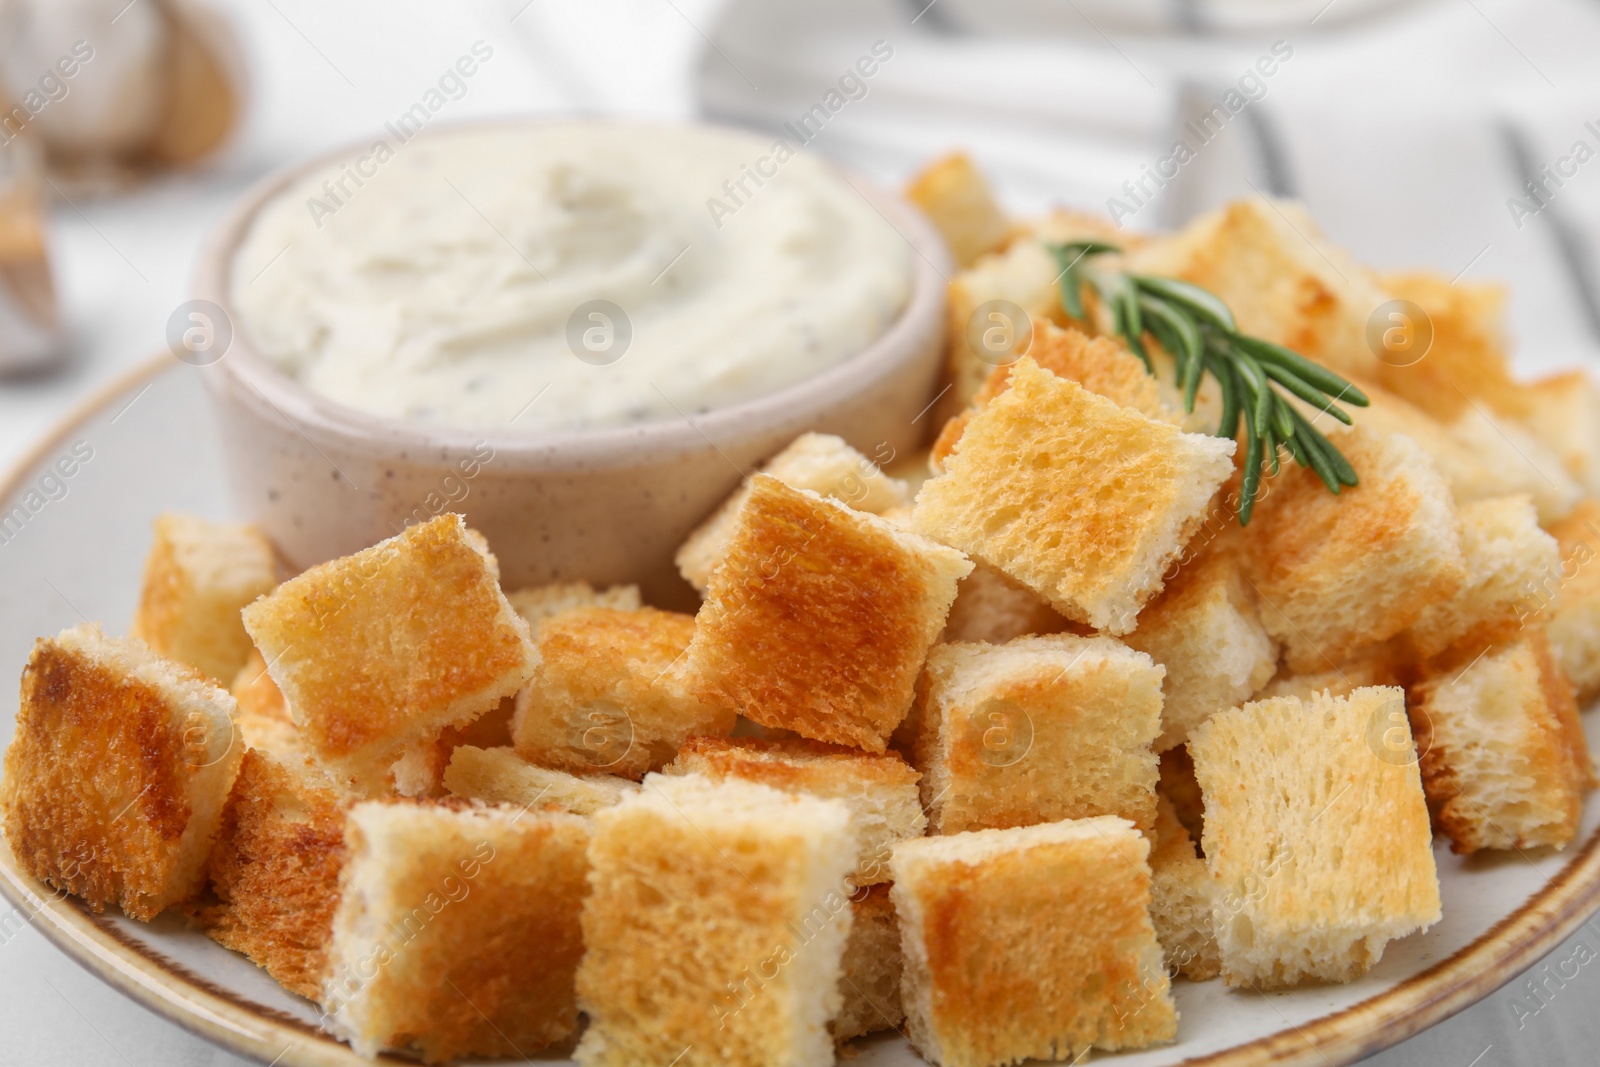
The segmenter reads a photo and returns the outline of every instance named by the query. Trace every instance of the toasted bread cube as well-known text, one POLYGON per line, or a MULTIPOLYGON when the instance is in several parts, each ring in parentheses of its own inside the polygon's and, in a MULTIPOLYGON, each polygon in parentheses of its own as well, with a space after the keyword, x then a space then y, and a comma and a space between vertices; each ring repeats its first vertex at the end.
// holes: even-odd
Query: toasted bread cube
MULTIPOLYGON (((1056 280, 1061 270, 1042 241, 1020 240, 1011 243, 1003 252, 981 257, 977 263, 953 277, 948 288, 946 376, 951 387, 939 398, 930 416, 937 427, 967 408, 993 370, 994 362, 975 353, 970 338, 979 309, 992 301, 1005 301, 1021 309, 1029 320, 1031 330, 1037 330, 1061 310, 1056 280)), ((1011 336, 1019 342, 1023 323, 1005 323, 1013 332, 1011 336)), ((990 319, 978 322, 978 330, 1001 324, 990 319)))
POLYGON ((1173 813, 1184 827, 1195 846, 1199 848, 1203 835, 1204 809, 1203 796, 1195 776, 1193 763, 1186 746, 1179 746, 1162 753, 1159 760, 1158 801, 1165 799, 1171 804, 1173 813))
POLYGON ((1428 813, 1406 717, 1404 692, 1397 688, 1368 688, 1346 697, 1278 698, 1215 714, 1193 734, 1188 745, 1205 801, 1203 849, 1215 892, 1213 912, 1225 983, 1233 987, 1284 988, 1309 980, 1347 982, 1364 973, 1380 958, 1387 942, 1438 922, 1441 912, 1428 813))
POLYGON ((387 786, 392 765, 409 749, 434 741, 445 727, 470 722, 516 691, 534 672, 538 660, 527 623, 515 612, 499 589, 497 565, 480 537, 467 529, 460 515, 446 514, 354 555, 311 568, 244 610, 244 624, 262 652, 308 748, 328 767, 370 789, 387 786))
POLYGON ((1379 383, 1444 422, 1453 422, 1472 406, 1474 399, 1506 414, 1519 414, 1528 401, 1520 395, 1527 390, 1512 378, 1504 322, 1504 310, 1508 294, 1505 286, 1491 283, 1475 283, 1424 271, 1383 274, 1378 280, 1389 297, 1409 301, 1421 309, 1426 321, 1409 323, 1391 318, 1384 324, 1431 334, 1431 344, 1422 359, 1413 352, 1398 352, 1379 363, 1379 383))
POLYGON ((1530 596, 1532 604, 1549 612, 1551 597, 1555 600, 1547 631, 1559 664, 1578 689, 1580 701, 1586 704, 1600 695, 1600 501, 1587 500, 1569 518, 1549 528, 1560 544, 1562 564, 1554 580, 1546 578, 1530 596))
POLYGON ((976 642, 1000 644, 1020 636, 1051 634, 1070 630, 1077 626, 1059 613, 1040 595, 991 566, 980 562, 958 585, 956 599, 952 605, 940 640, 944 642, 976 642))
POLYGON ((666 770, 668 774, 701 774, 715 781, 734 779, 754 782, 787 792, 798 792, 842 801, 849 807, 857 845, 856 862, 850 878, 853 885, 862 886, 888 881, 888 855, 897 841, 925 834, 927 823, 916 786, 921 775, 895 753, 873 755, 849 748, 800 739, 786 740, 695 738, 686 743, 666 770))
POLYGON ((1201 982, 1216 977, 1222 968, 1213 917, 1213 888, 1204 862, 1198 857, 1195 843, 1175 812, 1172 802, 1165 796, 1158 796, 1156 823, 1150 834, 1151 844, 1149 863, 1152 873, 1151 917, 1157 938, 1164 948, 1168 972, 1201 982))
POLYGON ((987 1067, 1029 1060, 1072 1061, 1088 1048, 1133 1049, 1173 1040, 1178 1018, 1149 912, 1152 896, 1147 840, 1124 819, 1101 817, 913 840, 897 846, 890 865, 895 879, 890 892, 900 924, 905 967, 901 989, 911 1040, 925 1058, 944 1067, 987 1067))
POLYGON ((243 953, 292 992, 314 1000, 320 997, 334 912, 339 902, 339 880, 345 857, 344 834, 345 813, 354 798, 307 759, 251 749, 244 754, 235 787, 228 800, 210 867, 211 886, 220 903, 200 912, 208 935, 226 947, 243 953))
POLYGON ((189 900, 204 887, 206 865, 243 752, 233 724, 233 699, 192 667, 161 658, 141 642, 109 639, 93 624, 83 624, 36 642, 22 676, 20 704, 0 783, 0 823, 20 865, 37 879, 82 898, 96 913, 115 903, 130 917, 147 922, 169 906, 189 900))
POLYGON ((1422 778, 1436 824, 1450 837, 1455 852, 1547 846, 1565 847, 1577 834, 1584 795, 1596 782, 1572 686, 1554 660, 1544 633, 1536 628, 1484 652, 1471 645, 1430 665, 1415 687, 1411 720, 1421 758, 1422 778))
POLYGON ((843 1005, 828 1025, 835 1042, 842 1042, 876 1031, 899 1028, 905 1017, 901 994, 903 964, 899 928, 887 883, 879 883, 858 892, 851 900, 852 920, 842 959, 840 989, 843 1005))
POLYGON ((1234 202, 1193 221, 1171 238, 1154 241, 1129 253, 1126 267, 1135 272, 1173 276, 1211 291, 1230 308, 1241 332, 1281 344, 1347 377, 1373 378, 1382 366, 1367 341, 1367 320, 1387 298, 1374 275, 1357 265, 1345 251, 1329 243, 1301 204, 1253 198, 1234 202))
POLYGON ((621 610, 638 610, 642 605, 640 592, 637 585, 616 586, 597 591, 587 582, 575 581, 520 589, 506 593, 508 601, 516 612, 527 622, 534 634, 545 620, 565 611, 582 607, 603 607, 621 610))
POLYGON ((944 623, 959 581, 972 567, 959 552, 766 475, 756 475, 724 561, 713 576, 688 654, 688 672, 700 698, 766 726, 792 730, 805 737, 880 752, 910 707, 918 670, 944 623))
POLYGON ((1557 454, 1588 496, 1600 497, 1600 388, 1586 371, 1572 371, 1540 379, 1526 388, 1532 408, 1520 424, 1557 454))
POLYGON ((1519 629, 1541 613, 1528 599, 1528 588, 1537 588, 1545 577, 1560 570, 1560 553, 1556 539, 1540 528, 1533 502, 1524 495, 1476 501, 1460 506, 1462 548, 1467 570, 1467 582, 1450 600, 1429 605, 1407 633, 1416 654, 1423 659, 1438 655, 1457 644, 1475 644, 1481 649, 1502 634, 1519 629))
POLYGON ((906 196, 926 214, 944 238, 957 264, 963 267, 971 265, 978 257, 1001 247, 1011 234, 1011 226, 983 177, 965 153, 953 153, 935 161, 920 172, 907 187, 906 196))
POLYGON ((1347 697, 1358 689, 1400 685, 1412 658, 1400 641, 1372 647, 1359 655, 1327 670, 1305 673, 1281 672, 1255 696, 1258 701, 1281 697, 1294 697, 1306 702, 1320 692, 1335 697, 1347 697))
POLYGON ((366 1057, 385 1049, 405 1050, 431 1064, 470 1056, 524 1056, 573 1036, 578 1027, 575 976, 584 948, 579 918, 587 891, 588 821, 575 815, 510 807, 367 801, 350 808, 345 825, 345 860, 323 984, 324 1025, 366 1057))
POLYGON ((1140 607, 1161 588, 1163 572, 1202 519, 1216 489, 1232 474, 1233 441, 1181 432, 1173 425, 1152 420, 1045 371, 1025 357, 1014 366, 1010 386, 972 418, 943 474, 926 482, 918 494, 914 521, 918 530, 993 566, 1042 595, 1069 618, 1113 634, 1130 632, 1140 607))
POLYGON ((532 682, 518 695, 512 734, 517 753, 530 762, 580 775, 602 772, 636 779, 670 761, 686 738, 699 734, 728 734, 735 724, 735 713, 694 695, 679 668, 696 630, 693 616, 644 608, 628 611, 606 608, 579 608, 551 618, 540 627, 537 642, 542 665, 532 682))
POLYGON ((165 514, 155 519, 153 543, 145 565, 141 598, 130 632, 164 657, 193 667, 223 686, 230 685, 253 648, 239 616, 242 609, 277 585, 273 547, 253 525, 215 522, 187 515, 165 514))
POLYGON ((590 1023, 574 1057, 584 1067, 674 1062, 680 1067, 833 1064, 833 1048, 826 1024, 841 1009, 841 961, 853 915, 844 879, 854 864, 854 842, 844 802, 778 791, 732 778, 716 784, 701 776, 651 776, 639 793, 593 816, 591 893, 582 912, 586 953, 578 977, 579 996, 590 1023))
MULTIPOLYGON (((905 483, 882 472, 876 463, 834 435, 804 433, 759 470, 794 488, 808 490, 845 504, 857 510, 880 515, 911 505, 911 495, 905 483)), ((704 594, 711 575, 724 556, 737 523, 739 511, 750 495, 748 482, 728 498, 682 545, 675 560, 684 579, 704 594)))
POLYGON ((246 662, 234 677, 230 690, 236 705, 235 721, 246 747, 274 753, 299 760, 308 754, 291 717, 282 695, 268 673, 266 663, 260 652, 252 646, 246 662))
POLYGON ((1285 469, 1255 513, 1244 558, 1261 601, 1261 618, 1266 630, 1282 643, 1290 670, 1303 673, 1334 667, 1369 646, 1388 640, 1418 620, 1427 606, 1445 602, 1462 590, 1467 578, 1454 504, 1443 480, 1422 450, 1407 437, 1354 429, 1329 434, 1356 471, 1361 483, 1334 496, 1310 470, 1295 466, 1285 469))
POLYGON ((1166 669, 1161 735, 1154 745, 1159 753, 1185 742, 1192 730, 1212 714, 1241 704, 1270 681, 1277 668, 1278 645, 1262 625, 1254 591, 1244 579, 1237 561, 1229 552, 1209 552, 1178 571, 1161 594, 1138 615, 1138 629, 1124 638, 1126 644, 1147 654, 1166 669))
POLYGON ((544 807, 553 805, 566 812, 586 816, 618 802, 638 789, 634 783, 614 775, 602 774, 579 776, 534 765, 521 758, 510 748, 482 748, 470 745, 462 745, 454 749, 443 779, 446 789, 455 796, 489 803, 544 807))
POLYGON ((916 766, 923 771, 922 792, 933 833, 948 834, 966 830, 1023 826, 1072 818, 1117 814, 1146 830, 1154 824, 1158 761, 1150 746, 1160 732, 1162 671, 1148 656, 1107 637, 1052 636, 1019 638, 1004 645, 940 645, 932 651, 918 689, 916 766))
POLYGON ((1520 423, 1477 405, 1448 426, 1450 434, 1471 455, 1473 484, 1452 487, 1458 500, 1471 500, 1527 493, 1533 500, 1542 521, 1552 522, 1567 516, 1583 497, 1584 491, 1556 453, 1520 423))

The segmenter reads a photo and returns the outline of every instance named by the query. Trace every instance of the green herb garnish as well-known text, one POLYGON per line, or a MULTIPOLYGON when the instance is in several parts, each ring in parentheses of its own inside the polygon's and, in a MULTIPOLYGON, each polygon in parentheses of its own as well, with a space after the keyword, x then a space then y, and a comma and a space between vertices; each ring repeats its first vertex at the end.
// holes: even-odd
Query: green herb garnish
POLYGON ((1287 392, 1350 426, 1352 419, 1336 402, 1366 408, 1370 399, 1346 379, 1284 347, 1240 332, 1227 305, 1210 291, 1177 279, 1097 269, 1091 261, 1098 256, 1122 251, 1107 242, 1084 240, 1049 246, 1060 266, 1059 287, 1063 307, 1071 317, 1087 323, 1082 286, 1089 285, 1108 311, 1113 330, 1155 374, 1144 337, 1151 336, 1175 361, 1175 384, 1183 393, 1186 412, 1192 413, 1203 376, 1208 372, 1219 382, 1223 404, 1216 435, 1235 440, 1240 420, 1245 424, 1246 453, 1239 518, 1247 526, 1260 488, 1264 459, 1273 475, 1278 474, 1280 446, 1300 465, 1313 471, 1334 495, 1359 481, 1347 458, 1282 395, 1287 392))

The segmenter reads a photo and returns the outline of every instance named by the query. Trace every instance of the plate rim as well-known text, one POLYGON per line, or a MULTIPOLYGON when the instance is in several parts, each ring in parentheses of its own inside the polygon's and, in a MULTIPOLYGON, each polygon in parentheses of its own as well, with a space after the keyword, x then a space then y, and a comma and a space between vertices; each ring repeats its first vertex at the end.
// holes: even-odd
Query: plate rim
MULTIPOLYGON (((1363 1001, 1235 1046, 1181 1061, 1180 1067, 1324 1067, 1349 1064, 1403 1041, 1455 1014, 1501 988, 1560 944, 1600 907, 1600 832, 1598 828, 1542 888, 1472 942, 1430 967, 1363 1001)), ((157 1015, 229 1051, 278 1067, 356 1067, 369 1062, 336 1038, 292 1016, 246 1000, 120 932, 108 919, 92 914, 85 905, 38 882, 20 867, 8 844, 0 848, 0 895, 30 918, 27 923, 88 972, 157 1015)), ((77 403, 0 475, 0 503, 13 497, 35 468, 78 429, 132 390, 182 365, 164 352, 124 371, 77 403)), ((407 1064, 413 1061, 381 1055, 377 1062, 407 1064)))

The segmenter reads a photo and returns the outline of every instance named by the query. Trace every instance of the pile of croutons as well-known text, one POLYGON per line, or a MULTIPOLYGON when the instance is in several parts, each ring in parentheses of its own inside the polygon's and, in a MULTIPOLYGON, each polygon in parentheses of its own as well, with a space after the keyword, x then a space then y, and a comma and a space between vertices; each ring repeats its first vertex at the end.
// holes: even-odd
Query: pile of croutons
POLYGON ((1496 291, 1417 276, 1378 277, 1325 244, 1291 204, 1237 203, 1171 237, 1122 238, 1101 221, 1062 213, 1026 227, 1005 219, 962 158, 933 167, 910 190, 967 262, 954 282, 944 426, 927 460, 885 472, 839 438, 808 433, 770 460, 685 542, 677 565, 705 599, 696 616, 642 606, 637 589, 571 584, 503 593, 491 548, 455 514, 278 583, 271 546, 252 528, 171 516, 158 521, 132 640, 82 626, 36 644, 0 789, 6 839, 38 879, 143 920, 173 906, 321 1008, 323 1024, 367 1056, 394 1049, 432 1061, 568 1047, 582 1065, 831 1064, 838 1042, 897 1029, 932 1063, 978 1067, 1146 1046, 1179 1038, 1173 978, 1260 990, 1351 979, 1442 915, 1432 834, 1462 851, 1568 845, 1594 777, 1578 709, 1600 686, 1600 393, 1581 375, 1522 385, 1507 372, 1496 291), (1374 400, 1351 428, 1328 431, 1361 479, 1337 496, 1292 463, 1264 481, 1251 523, 1239 525, 1240 449, 1204 431, 1218 400, 1204 390, 1193 414, 1119 342, 1063 311, 1045 241, 1117 236, 1133 269, 1186 279, 1222 296, 1243 326, 1358 381, 1374 400), (1427 309, 1433 348, 1405 367, 1376 355, 1366 328, 1373 309, 1397 295, 1427 309), (1032 318, 1030 345, 996 367, 970 349, 966 319, 991 300, 1012 301, 1032 318))

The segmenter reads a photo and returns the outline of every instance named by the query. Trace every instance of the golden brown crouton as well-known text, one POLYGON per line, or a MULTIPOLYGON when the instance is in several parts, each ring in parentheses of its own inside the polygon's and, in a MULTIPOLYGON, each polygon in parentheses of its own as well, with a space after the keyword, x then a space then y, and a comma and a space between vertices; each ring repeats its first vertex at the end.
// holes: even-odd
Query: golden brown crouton
POLYGON ((586 894, 588 821, 575 815, 513 808, 403 802, 360 802, 347 813, 344 864, 323 986, 324 1024, 368 1058, 383 1049, 407 1050, 431 1064, 470 1056, 524 1056, 573 1036, 578 1024, 574 977, 584 950, 579 917, 586 894))
POLYGON ((888 881, 887 857, 897 840, 922 836, 928 826, 916 789, 920 775, 897 754, 871 755, 859 750, 802 739, 777 741, 749 738, 731 739, 702 737, 689 740, 664 772, 671 774, 701 774, 716 782, 732 778, 765 785, 786 792, 798 792, 843 801, 850 808, 852 828, 857 840, 857 864, 850 877, 854 885, 867 885, 888 881))
POLYGON ((1158 800, 1163 797, 1171 803, 1173 812, 1188 833, 1191 840, 1198 849, 1203 837, 1204 804, 1203 797, 1194 773, 1194 766, 1186 746, 1179 746, 1161 753, 1159 761, 1158 800))
POLYGON ((906 197, 926 214, 944 238, 957 265, 968 267, 981 255, 999 249, 1011 234, 1012 228, 981 174, 965 153, 953 153, 935 161, 922 170, 907 186, 906 197))
POLYGON ((598 774, 578 776, 528 763, 509 748, 480 748, 469 744, 454 749, 443 778, 444 785, 454 796, 491 803, 505 803, 523 806, 555 807, 576 815, 587 815, 618 802, 638 788, 634 783, 614 775, 598 774))
MULTIPOLYGON (((792 488, 810 490, 860 511, 881 515, 909 506, 912 499, 906 483, 881 471, 876 463, 834 435, 804 433, 761 467, 759 473, 768 474, 792 488)), ((712 572, 721 561, 738 520, 738 512, 749 496, 748 482, 732 494, 681 546, 674 560, 685 580, 704 594, 712 572)))
POLYGON ((1213 911, 1225 982, 1233 987, 1281 988, 1312 980, 1339 982, 1355 979, 1378 961, 1389 941, 1434 924, 1440 917, 1440 899, 1427 810, 1406 717, 1404 692, 1397 688, 1370 688, 1345 697, 1277 698, 1218 713, 1198 728, 1188 745, 1205 801, 1203 849, 1215 892, 1213 911))
POLYGON ((1525 388, 1530 410, 1519 423, 1557 455, 1588 496, 1600 498, 1600 388, 1587 372, 1579 370, 1556 374, 1534 382, 1525 388))
POLYGON ((236 702, 236 724, 246 747, 298 758, 308 754, 293 723, 285 701, 267 670, 265 660, 252 645, 248 658, 233 680, 230 691, 236 702))
POLYGON ((1027 350, 1024 341, 1061 311, 1056 279, 1061 270, 1043 241, 1027 238, 1014 241, 1003 253, 986 256, 951 280, 948 291, 947 316, 947 391, 939 397, 930 417, 937 426, 967 408, 997 363, 1027 350), (982 343, 990 330, 998 330, 1005 351, 980 353, 972 347, 974 336, 982 343), (1008 304, 1022 312, 1023 322, 1008 304))
POLYGON ((1065 616, 1114 634, 1132 631, 1139 608, 1162 587, 1162 574, 1202 519, 1216 489, 1232 474, 1233 441, 1181 432, 1175 426, 1150 419, 1054 375, 1025 358, 1014 366, 1010 386, 972 418, 943 474, 924 484, 918 495, 914 520, 918 530, 1001 570, 1047 598, 1065 616))
POLYGON ((1577 834, 1584 793, 1596 783, 1572 686, 1553 659, 1543 630, 1534 628, 1484 651, 1477 645, 1465 646, 1457 656, 1445 656, 1430 664, 1415 688, 1411 719, 1421 758, 1422 777, 1436 824, 1452 839, 1453 852, 1566 845, 1577 834))
POLYGON ((1084 631, 1088 629, 1069 620, 1058 612, 1040 595, 988 564, 975 563, 972 571, 958 583, 957 595, 948 615, 941 642, 977 642, 1000 644, 1019 636, 1084 631))
POLYGON ((1393 351, 1381 344, 1377 380, 1388 389, 1442 421, 1454 422, 1477 400, 1506 416, 1526 415, 1528 399, 1511 375, 1504 325, 1505 285, 1454 280, 1429 271, 1383 274, 1378 281, 1391 298, 1408 301, 1420 308, 1423 317, 1414 322, 1408 309, 1394 309, 1401 317, 1384 319, 1382 328, 1395 331, 1394 340, 1405 350, 1393 351), (1424 355, 1412 349, 1431 335, 1431 343, 1424 355))
POLYGON ((1145 830, 1154 824, 1158 764, 1150 745, 1160 731, 1162 667, 1111 638, 1056 635, 1019 638, 1004 645, 943 645, 933 648, 917 692, 915 764, 923 772, 922 793, 934 833, 1017 826, 1100 815, 1120 815, 1145 830))
POLYGON ((167 658, 192 666, 223 686, 232 682, 252 648, 240 618, 240 610, 277 585, 273 547, 253 525, 221 523, 184 515, 166 514, 155 519, 153 543, 146 562, 140 603, 129 634, 167 658))
POLYGON ((306 745, 325 765, 368 789, 386 787, 391 766, 407 749, 433 742, 446 726, 464 724, 492 709, 531 677, 538 662, 527 625, 499 590, 497 567, 479 537, 467 530, 461 516, 448 513, 356 554, 311 568, 244 610, 244 624, 268 661, 270 673, 285 697, 306 745))
POLYGON ((1261 603, 1260 614, 1267 631, 1282 642, 1289 669, 1301 673, 1332 668, 1370 645, 1388 640, 1418 620, 1426 608, 1455 596, 1467 581, 1455 509, 1448 489, 1430 460, 1407 436, 1381 434, 1356 428, 1329 435, 1357 472, 1361 483, 1334 496, 1310 470, 1291 465, 1276 479, 1272 495, 1261 502, 1249 531, 1244 558, 1261 603))
POLYGON ((895 881, 890 893, 899 919, 905 964, 901 991, 912 1041, 925 1058, 944 1067, 986 1067, 1029 1060, 1072 1061, 1086 1048, 1132 1049, 1173 1040, 1178 1019, 1149 912, 1152 895, 1147 840, 1123 819, 1103 817, 913 840, 897 846, 891 865, 895 881))
POLYGON ((581 607, 605 607, 620 610, 636 610, 641 607, 640 591, 636 585, 616 586, 597 591, 587 582, 575 581, 520 589, 506 593, 508 601, 516 612, 527 622, 535 634, 542 622, 564 611, 581 607))
POLYGON ((843 880, 854 864, 854 843, 844 802, 779 791, 733 778, 716 784, 699 775, 649 777, 639 793, 593 816, 591 893, 583 909, 584 958, 578 976, 579 997, 590 1022, 574 1057, 585 1067, 673 1063, 678 1067, 827 1067, 835 1058, 826 1023, 841 1009, 841 962, 853 914, 843 880))
POLYGON ((1550 612, 1549 635, 1559 665, 1578 688, 1580 702, 1587 703, 1600 695, 1600 501, 1586 500, 1566 519, 1549 527, 1560 544, 1561 562, 1559 573, 1544 578, 1530 594, 1529 608, 1550 612))
POLYGON ((1396 686, 1402 684, 1411 662, 1411 654, 1404 642, 1399 640, 1373 647, 1358 655, 1326 670, 1306 673, 1280 672, 1256 696, 1257 700, 1293 696, 1307 703, 1315 694, 1325 692, 1334 697, 1346 697, 1358 689, 1380 686, 1396 686))
POLYGON ((691 693, 679 668, 696 630, 692 616, 646 608, 630 611, 607 608, 579 608, 552 618, 541 625, 537 639, 541 663, 538 673, 518 697, 512 737, 518 754, 531 762, 577 774, 608 773, 636 779, 670 761, 686 738, 699 734, 726 734, 734 728, 735 713, 691 693))
POLYGON ((36 642, 23 674, 15 733, 7 749, 0 784, 0 822, 18 862, 37 879, 83 898, 96 913, 112 902, 133 918, 147 921, 167 907, 188 900, 203 888, 206 862, 243 752, 232 722, 233 700, 195 669, 160 658, 141 642, 109 639, 90 623, 36 642))
POLYGON ((1151 916, 1156 935, 1164 949, 1168 971, 1195 981, 1209 980, 1220 973, 1221 963, 1212 912, 1213 890, 1204 862, 1198 857, 1194 842, 1177 816, 1169 798, 1158 795, 1156 822, 1150 834, 1151 846, 1149 861, 1152 873, 1151 916))
POLYGON ((344 860, 344 817, 352 798, 308 760, 254 750, 246 751, 233 792, 229 798, 210 865, 211 885, 220 903, 200 911, 207 933, 222 945, 245 954, 291 991, 312 1000, 319 999, 333 914, 339 900, 339 878, 344 860))
POLYGON ((960 578, 972 568, 960 553, 809 492, 792 489, 769 475, 756 475, 722 566, 714 573, 688 655, 688 674, 702 699, 770 727, 790 729, 806 737, 880 752, 911 704, 916 677, 928 649, 943 626, 960 578))
POLYGON ((901 996, 902 962, 899 929, 887 882, 860 891, 851 898, 852 920, 841 964, 840 990, 843 1006, 829 1023, 829 1029, 836 1042, 843 1042, 865 1034, 887 1029, 898 1030, 905 1017, 901 996))

